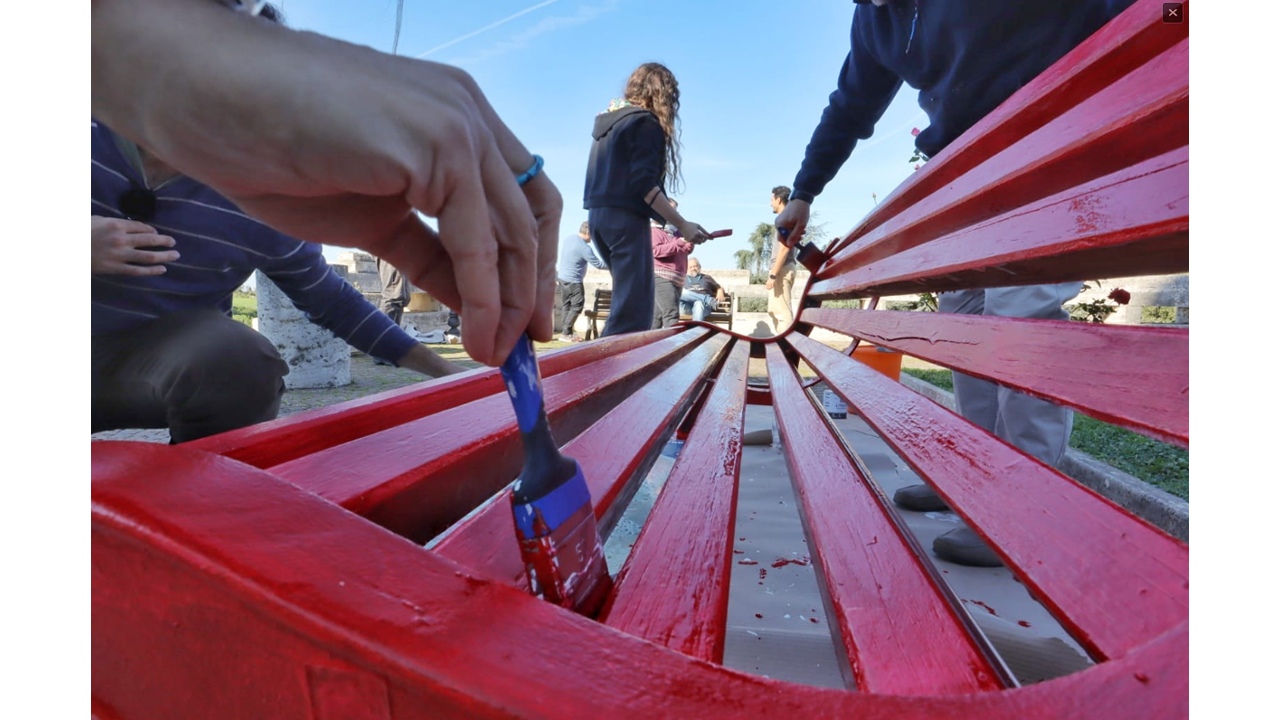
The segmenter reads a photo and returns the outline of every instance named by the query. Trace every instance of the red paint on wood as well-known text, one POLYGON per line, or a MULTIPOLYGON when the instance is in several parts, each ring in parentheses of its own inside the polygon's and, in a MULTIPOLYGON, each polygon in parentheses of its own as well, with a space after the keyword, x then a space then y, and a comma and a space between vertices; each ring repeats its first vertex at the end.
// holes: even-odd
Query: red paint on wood
POLYGON ((1081 322, 1033 320, 944 314, 827 309, 811 309, 804 312, 804 321, 847 334, 863 337, 870 342, 1076 408, 1101 420, 1128 428, 1186 448, 1189 438, 1189 332, 1184 329, 1103 325, 1081 322))
MULTIPOLYGON (((270 468, 273 473, 409 538, 423 542, 443 530, 513 480, 522 466, 523 456, 510 400, 503 392, 270 468)), ((608 357, 572 372, 550 376, 544 383, 545 402, 553 432, 562 439, 575 436, 585 425, 596 420, 635 387, 627 381, 645 379, 658 363, 683 355, 712 333, 694 331, 681 333, 619 355, 608 357), (590 405, 591 412, 578 413, 590 405)))
POLYGON ((1169 631, 1188 618, 1188 546, 1166 535, 1061 473, 1030 457, 942 407, 825 346, 795 334, 788 340, 823 379, 923 478, 1003 557, 1006 563, 1096 657, 1115 658, 1169 631))
POLYGON ((1163 53, 1119 81, 980 164, 941 191, 919 200, 911 209, 874 229, 829 260, 817 277, 827 279, 859 266, 878 260, 1097 178, 1187 145, 1189 98, 1187 79, 1188 47, 1186 40, 1163 53))
POLYGON ((617 581, 600 620, 624 632, 647 639, 693 657, 717 663, 722 661, 730 577, 732 542, 741 457, 749 347, 738 341, 729 355, 680 455, 677 459, 617 581))
POLYGON ((858 469, 799 383, 798 376, 777 346, 769 348, 768 363, 780 430, 806 530, 808 545, 820 571, 825 598, 857 688, 868 692, 917 695, 967 693, 1001 689, 1001 676, 969 627, 940 588, 884 508, 882 495, 858 469))
POLYGON ((918 172, 913 173, 886 198, 848 235, 829 244, 827 253, 834 254, 893 217, 905 212, 922 199, 945 188, 973 168, 1113 83, 1188 36, 1187 24, 1172 25, 1162 22, 1162 5, 1157 0, 1140 0, 1047 69, 947 146, 918 172))
POLYGON ((314 720, 306 673, 312 667, 343 669, 383 679, 390 706, 398 720, 627 717, 722 720, 768 715, 799 718, 856 717, 865 720, 1023 720, 1030 717, 1123 720, 1136 717, 1185 718, 1188 714, 1188 630, 1185 622, 1121 658, 1057 680, 1009 691, 938 697, 911 697, 818 688, 755 677, 699 661, 595 623, 469 571, 262 471, 207 453, 149 443, 93 443, 92 530, 93 552, 92 707, 122 718, 314 720))
MULTIPOLYGON (((562 448, 562 453, 579 461, 588 484, 602 535, 607 536, 662 448, 661 440, 668 435, 693 400, 695 390, 712 371, 731 340, 718 335, 703 344, 562 448)), ((485 575, 527 588, 523 565, 513 533, 509 489, 504 488, 473 513, 457 523, 430 544, 432 550, 485 575)))
POLYGON ((1067 280, 1183 272, 1188 269, 1189 195, 1189 151, 1185 147, 976 225, 814 284, 809 290, 814 297, 892 295, 970 288, 1058 282, 1067 280))
MULTIPOLYGON (((504 390, 497 368, 484 368, 444 377, 208 437, 188 443, 191 447, 224 455, 261 468, 266 468, 455 407, 504 390)), ((575 369, 599 360, 626 352, 671 336, 675 332, 669 329, 617 336, 548 352, 538 360, 544 378, 575 369)))

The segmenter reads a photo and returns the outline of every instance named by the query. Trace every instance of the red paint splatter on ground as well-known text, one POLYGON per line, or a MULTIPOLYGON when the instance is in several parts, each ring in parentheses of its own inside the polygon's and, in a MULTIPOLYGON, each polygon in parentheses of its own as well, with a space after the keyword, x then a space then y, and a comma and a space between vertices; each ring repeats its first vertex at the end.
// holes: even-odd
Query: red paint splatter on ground
POLYGON ((759 578, 762 580, 766 578, 767 576, 767 570, 763 568, 759 570, 759 578))
POLYGON ((772 563, 772 567, 779 568, 789 564, 794 564, 802 566, 808 566, 811 562, 809 557, 806 556, 798 559, 789 559, 779 558, 774 562, 772 563))
POLYGON ((1031 627, 1031 624, 1027 621, 1023 620, 1019 620, 1017 624, 1020 626, 1025 627, 1031 627))
POLYGON ((764 616, 760 613, 755 613, 755 617, 759 619, 762 619, 763 617, 764 616))
POLYGON ((745 559, 739 560, 738 564, 743 565, 757 565, 758 563, 757 561, 747 558, 743 558, 745 559))
POLYGON ((738 540, 741 541, 745 541, 745 537, 739 537, 738 540))
POLYGON ((819 622, 817 618, 813 617, 810 617, 809 620, 811 623, 815 623, 816 624, 819 622))
POLYGON ((741 550, 735 550, 734 549, 733 554, 744 554, 745 551, 741 550))
POLYGON ((967 603, 973 604, 983 608, 992 615, 999 617, 995 610, 985 603, 980 601, 972 600, 962 600, 962 602, 967 603))

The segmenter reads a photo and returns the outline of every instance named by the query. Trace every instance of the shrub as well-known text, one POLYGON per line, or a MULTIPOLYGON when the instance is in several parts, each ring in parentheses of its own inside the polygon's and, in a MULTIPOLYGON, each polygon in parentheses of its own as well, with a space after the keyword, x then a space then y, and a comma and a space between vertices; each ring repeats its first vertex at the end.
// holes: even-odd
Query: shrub
POLYGON ((768 297, 738 297, 738 312, 767 312, 768 297))

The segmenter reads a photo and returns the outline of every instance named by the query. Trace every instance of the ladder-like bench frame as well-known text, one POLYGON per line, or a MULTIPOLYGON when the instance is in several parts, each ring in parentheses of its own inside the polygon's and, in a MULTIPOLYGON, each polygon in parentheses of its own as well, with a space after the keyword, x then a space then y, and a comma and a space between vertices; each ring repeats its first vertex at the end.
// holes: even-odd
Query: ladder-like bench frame
POLYGON ((1057 401, 1092 416, 1183 447, 1188 446, 1187 330, 917 313, 823 309, 822 300, 1186 271, 1188 239, 1187 31, 1160 21, 1161 4, 1141 0, 936 156, 849 234, 827 247, 791 330, 764 341, 697 324, 600 340, 546 354, 542 366, 552 430, 584 468, 603 533, 610 531, 670 435, 688 438, 599 618, 588 619, 535 599, 525 591, 505 493, 523 457, 497 371, 481 369, 177 446, 104 441, 93 445, 93 714, 100 718, 736 718, 761 716, 891 718, 1176 718, 1188 715, 1188 547, 924 397, 806 336, 813 327, 826 328, 1057 401), (722 659, 745 404, 773 404, 849 691, 809 687, 724 669, 722 659), (796 369, 802 361, 839 395, 1000 554, 1017 577, 1085 648, 1097 664, 1067 676, 1020 688, 933 568, 865 466, 822 411, 796 369), (748 384, 750 358, 764 358, 769 386, 748 384))

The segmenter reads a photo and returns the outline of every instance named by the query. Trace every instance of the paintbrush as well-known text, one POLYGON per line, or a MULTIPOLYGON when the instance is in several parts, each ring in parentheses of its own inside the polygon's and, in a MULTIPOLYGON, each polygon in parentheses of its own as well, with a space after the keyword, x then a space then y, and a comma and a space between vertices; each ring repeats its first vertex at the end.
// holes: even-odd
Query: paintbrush
POLYGON ((524 447, 524 466, 512 488, 511 499, 517 537, 532 593, 549 601, 588 616, 596 615, 613 585, 608 572, 588 486, 578 461, 561 454, 550 430, 545 410, 540 376, 531 339, 523 335, 500 369, 513 404, 524 447))

